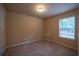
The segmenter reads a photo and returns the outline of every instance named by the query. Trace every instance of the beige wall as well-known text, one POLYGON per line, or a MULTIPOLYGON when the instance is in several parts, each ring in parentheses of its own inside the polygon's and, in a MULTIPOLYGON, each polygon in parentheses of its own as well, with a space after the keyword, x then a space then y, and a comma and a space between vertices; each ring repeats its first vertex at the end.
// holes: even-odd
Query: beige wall
POLYGON ((7 12, 6 16, 7 18, 6 23, 8 24, 6 25, 7 31, 7 35, 6 33, 7 37, 6 43, 7 41, 7 46, 15 45, 16 44, 30 41, 34 40, 38 40, 42 38, 42 34, 43 28, 42 29, 43 24, 43 20, 38 18, 26 15, 14 12, 8 11, 7 12))
POLYGON ((78 37, 77 46, 78 48, 77 47, 78 57, 79 55, 79 6, 78 8, 78 37))
MULTIPOLYGON (((62 38, 64 39, 60 38, 59 37, 59 19, 69 16, 74 16, 72 15, 76 16, 77 13, 76 10, 73 10, 65 13, 63 13, 62 14, 55 16, 51 17, 47 19, 46 20, 45 22, 46 26, 45 24, 46 30, 45 35, 45 39, 48 38, 47 40, 51 40, 53 42, 62 44, 62 45, 70 47, 76 49, 77 44, 76 46, 76 44, 77 36, 75 40, 70 40, 66 39, 62 38)), ((77 26, 76 29, 77 31, 77 26)), ((77 18, 76 21, 77 22, 77 18)), ((76 24, 77 24, 78 23, 76 23, 76 24)))
POLYGON ((2 55, 5 49, 5 10, 3 6, 2 5, 1 3, 0 5, 0 55, 2 55))

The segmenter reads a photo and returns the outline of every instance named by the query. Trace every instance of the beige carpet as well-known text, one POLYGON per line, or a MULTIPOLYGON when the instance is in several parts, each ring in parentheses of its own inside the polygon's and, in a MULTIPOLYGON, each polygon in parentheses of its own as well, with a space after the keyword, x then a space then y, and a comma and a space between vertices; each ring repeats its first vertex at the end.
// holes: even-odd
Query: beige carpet
POLYGON ((43 41, 41 40, 39 41, 27 44, 25 44, 13 47, 6 49, 5 53, 2 55, 7 56, 73 56, 77 55, 76 51, 65 47, 61 46, 57 44, 46 41, 43 41))

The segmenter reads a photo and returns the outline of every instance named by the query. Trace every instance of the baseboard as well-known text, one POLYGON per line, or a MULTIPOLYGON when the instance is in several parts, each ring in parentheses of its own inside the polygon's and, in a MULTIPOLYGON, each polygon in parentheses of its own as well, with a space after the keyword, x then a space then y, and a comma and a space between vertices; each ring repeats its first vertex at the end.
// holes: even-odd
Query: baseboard
POLYGON ((24 44, 26 44, 34 42, 41 40, 42 39, 37 39, 39 40, 34 40, 25 42, 12 45, 6 47, 6 49, 12 47, 24 44))
POLYGON ((58 44, 65 47, 70 48, 74 50, 78 50, 76 48, 66 45, 62 43, 56 42, 58 41, 53 41, 45 39, 45 40, 58 44))

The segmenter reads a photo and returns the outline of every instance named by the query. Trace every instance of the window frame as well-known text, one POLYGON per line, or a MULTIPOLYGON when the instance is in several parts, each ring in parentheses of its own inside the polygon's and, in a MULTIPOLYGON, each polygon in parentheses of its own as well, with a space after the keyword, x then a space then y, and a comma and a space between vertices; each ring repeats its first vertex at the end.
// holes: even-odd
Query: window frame
POLYGON ((64 17, 60 19, 59 20, 59 25, 58 23, 59 27, 58 30, 59 28, 58 34, 59 32, 59 38, 60 38, 68 40, 75 40, 76 36, 76 28, 75 30, 76 26, 76 22, 75 24, 76 20, 76 16, 69 16, 65 17, 64 17), (60 35, 60 20, 66 19, 67 18, 71 18, 69 17, 74 17, 74 38, 62 37, 60 35))

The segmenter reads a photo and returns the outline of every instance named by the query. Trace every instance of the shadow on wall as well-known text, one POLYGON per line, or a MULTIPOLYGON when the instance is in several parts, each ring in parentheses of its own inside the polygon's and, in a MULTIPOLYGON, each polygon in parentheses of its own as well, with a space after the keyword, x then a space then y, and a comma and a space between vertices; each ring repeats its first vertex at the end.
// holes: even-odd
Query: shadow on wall
POLYGON ((0 4, 0 55, 2 55, 5 49, 5 10, 2 4, 0 4))

